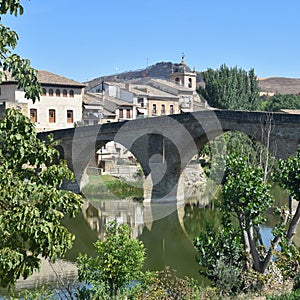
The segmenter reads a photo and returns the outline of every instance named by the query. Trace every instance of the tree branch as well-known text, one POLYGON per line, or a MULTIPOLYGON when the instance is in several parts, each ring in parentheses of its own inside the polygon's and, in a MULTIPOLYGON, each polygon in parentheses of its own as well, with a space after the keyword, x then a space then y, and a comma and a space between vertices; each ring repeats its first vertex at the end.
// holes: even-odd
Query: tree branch
POLYGON ((291 245, 293 241, 294 236, 296 232, 297 227, 300 219, 300 203, 298 200, 298 203, 296 211, 292 219, 287 232, 288 246, 292 246, 291 245))

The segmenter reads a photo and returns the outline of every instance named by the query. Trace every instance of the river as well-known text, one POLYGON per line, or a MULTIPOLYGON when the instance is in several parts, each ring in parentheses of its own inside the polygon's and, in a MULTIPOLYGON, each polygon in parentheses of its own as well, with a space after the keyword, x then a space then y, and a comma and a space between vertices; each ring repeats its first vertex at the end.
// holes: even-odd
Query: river
MULTIPOLYGON (((166 204, 145 204, 128 200, 124 200, 112 199, 108 200, 90 199, 85 202, 79 215, 73 219, 65 219, 64 224, 76 237, 74 244, 72 249, 68 251, 64 260, 59 260, 56 264, 52 265, 45 261, 42 262, 42 267, 41 272, 36 273, 27 279, 18 281, 17 288, 29 288, 34 286, 36 282, 43 282, 52 285, 59 280, 66 282, 76 280, 76 266, 75 261, 79 253, 86 253, 92 256, 96 254, 94 250, 93 243, 98 239, 102 240, 104 236, 105 226, 110 221, 115 220, 120 224, 126 223, 130 225, 132 234, 132 238, 136 238, 142 241, 146 248, 146 258, 144 270, 161 270, 168 266, 172 269, 176 270, 179 277, 189 276, 194 278, 201 284, 207 284, 206 280, 198 274, 198 265, 196 261, 197 253, 193 246, 193 238, 199 235, 201 231, 205 230, 205 226, 207 222, 216 225, 220 224, 220 216, 217 210, 213 209, 212 204, 205 198, 199 200, 199 198, 193 201, 191 199, 186 203, 182 202, 178 203, 175 202, 166 204)), ((266 226, 263 229, 263 236, 267 241, 271 235, 270 227, 266 226)), ((299 233, 295 239, 299 241, 299 233)), ((275 221, 271 219, 272 226, 275 221)))

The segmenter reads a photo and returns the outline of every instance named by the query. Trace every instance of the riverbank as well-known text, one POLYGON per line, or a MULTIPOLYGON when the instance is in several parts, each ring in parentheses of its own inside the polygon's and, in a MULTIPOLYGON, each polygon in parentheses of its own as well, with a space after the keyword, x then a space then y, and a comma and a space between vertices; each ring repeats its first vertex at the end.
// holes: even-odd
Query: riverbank
POLYGON ((136 181, 126 181, 122 179, 119 179, 110 175, 89 175, 89 183, 83 188, 82 193, 84 196, 102 199, 107 198, 126 199, 130 199, 138 201, 142 201, 144 196, 143 187, 143 182, 138 180, 136 181))

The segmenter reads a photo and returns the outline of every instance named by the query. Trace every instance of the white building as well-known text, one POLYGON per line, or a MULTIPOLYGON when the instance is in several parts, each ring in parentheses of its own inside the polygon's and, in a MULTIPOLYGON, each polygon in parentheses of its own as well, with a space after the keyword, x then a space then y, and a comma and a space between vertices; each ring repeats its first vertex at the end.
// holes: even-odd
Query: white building
POLYGON ((23 90, 17 88, 17 82, 10 76, 5 77, 0 85, 0 102, 2 105, 2 110, 6 108, 15 107, 21 109, 22 113, 30 118, 30 119, 36 126, 36 131, 46 131, 74 127, 74 124, 82 120, 82 109, 83 89, 85 85, 70 79, 45 71, 38 71, 38 80, 42 88, 42 93, 40 97, 40 101, 33 102, 25 98, 25 94, 23 90))

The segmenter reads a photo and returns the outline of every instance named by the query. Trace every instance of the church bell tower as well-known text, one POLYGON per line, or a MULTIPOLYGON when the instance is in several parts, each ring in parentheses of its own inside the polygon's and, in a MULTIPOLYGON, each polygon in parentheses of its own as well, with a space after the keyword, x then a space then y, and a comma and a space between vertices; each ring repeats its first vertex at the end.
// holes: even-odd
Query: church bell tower
POLYGON ((173 65, 172 70, 170 77, 171 81, 181 86, 188 88, 192 90, 196 90, 196 75, 197 75, 195 70, 193 71, 187 66, 184 60, 185 56, 182 53, 182 58, 180 64, 177 64, 173 65))

